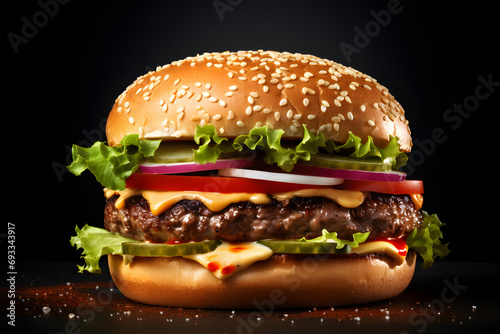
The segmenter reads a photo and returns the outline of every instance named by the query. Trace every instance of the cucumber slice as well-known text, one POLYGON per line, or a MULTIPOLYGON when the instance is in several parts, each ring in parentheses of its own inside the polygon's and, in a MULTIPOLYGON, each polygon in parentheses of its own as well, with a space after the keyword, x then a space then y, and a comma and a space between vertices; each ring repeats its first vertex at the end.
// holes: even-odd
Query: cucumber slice
POLYGON ((382 162, 378 159, 365 159, 353 158, 344 156, 325 154, 319 153, 312 156, 311 157, 310 161, 301 161, 298 163, 305 165, 310 165, 320 167, 335 169, 349 169, 369 171, 391 171, 392 167, 391 162, 382 162))
POLYGON ((257 242, 271 249, 275 253, 300 254, 347 254, 351 253, 351 247, 347 245, 340 249, 336 248, 337 244, 332 242, 307 242, 292 240, 261 240, 257 242))
POLYGON ((202 254, 210 252, 216 249, 221 242, 217 240, 207 240, 207 241, 183 243, 177 244, 152 243, 140 242, 128 242, 122 243, 122 251, 123 255, 143 256, 154 257, 161 257, 182 256, 187 255, 202 254))
POLYGON ((193 149, 198 149, 198 145, 194 143, 188 142, 170 142, 168 143, 162 143, 158 149, 155 152, 154 156, 145 158, 144 161, 148 162, 157 163, 165 163, 188 162, 193 162, 193 149))

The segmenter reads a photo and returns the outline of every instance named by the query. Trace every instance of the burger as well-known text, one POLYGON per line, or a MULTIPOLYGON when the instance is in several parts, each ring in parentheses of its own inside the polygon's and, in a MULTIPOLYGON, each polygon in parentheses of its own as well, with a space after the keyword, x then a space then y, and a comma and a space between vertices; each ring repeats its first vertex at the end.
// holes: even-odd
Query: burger
POLYGON ((424 269, 449 253, 448 244, 442 244, 441 222, 436 215, 422 211, 423 183, 419 180, 406 180, 406 174, 398 170, 404 166, 412 146, 411 132, 403 108, 387 90, 372 77, 327 59, 305 54, 259 50, 203 54, 170 63, 138 78, 119 95, 108 117, 106 127, 107 142, 96 142, 90 147, 73 146, 70 170, 76 176, 89 169, 105 189, 104 228, 85 225, 69 240, 72 245, 83 250, 84 265, 78 267, 81 272, 100 273, 99 259, 107 254, 110 274, 119 290, 131 300, 146 304, 194 308, 255 308, 265 302, 279 308, 324 307, 364 303, 391 298, 401 293, 411 282, 419 253, 424 269))

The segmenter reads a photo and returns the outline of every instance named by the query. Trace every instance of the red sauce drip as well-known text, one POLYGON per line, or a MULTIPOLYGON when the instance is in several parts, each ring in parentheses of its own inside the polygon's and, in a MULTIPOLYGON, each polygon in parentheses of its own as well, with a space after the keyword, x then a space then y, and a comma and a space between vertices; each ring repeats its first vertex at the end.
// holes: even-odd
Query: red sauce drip
POLYGON ((247 247, 239 246, 234 246, 236 247, 231 247, 229 250, 232 252, 237 253, 241 252, 247 249, 247 247))
POLYGON ((398 249, 398 254, 401 256, 406 256, 407 254, 407 247, 406 242, 404 238, 377 238, 371 241, 384 241, 390 243, 398 249))
POLYGON ((217 271, 220 267, 220 264, 217 262, 209 262, 207 266, 207 269, 212 272, 213 272, 217 271))
POLYGON ((225 275, 232 273, 237 267, 233 264, 230 265, 225 267, 224 267, 221 272, 224 276, 225 275))

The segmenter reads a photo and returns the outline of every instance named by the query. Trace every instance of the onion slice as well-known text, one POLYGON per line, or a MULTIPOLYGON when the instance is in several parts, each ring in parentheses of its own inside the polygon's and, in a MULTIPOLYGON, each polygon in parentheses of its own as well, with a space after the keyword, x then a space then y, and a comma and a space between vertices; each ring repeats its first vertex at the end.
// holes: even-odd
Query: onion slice
POLYGON ((245 178, 271 181, 276 182, 281 182, 298 184, 317 185, 321 185, 325 186, 342 184, 344 180, 339 178, 326 177, 306 175, 302 175, 289 173, 273 172, 246 169, 232 168, 224 169, 219 170, 219 175, 224 176, 245 178))
POLYGON ((373 181, 396 182, 404 181, 407 173, 395 171, 368 171, 344 169, 333 169, 313 166, 296 164, 294 167, 293 172, 303 175, 312 175, 324 177, 329 177, 347 179, 354 180, 373 181))
POLYGON ((252 167, 255 163, 253 159, 248 159, 234 158, 232 159, 219 159, 214 163, 207 163, 202 165, 198 163, 194 162, 166 163, 156 163, 146 162, 139 164, 139 168, 143 173, 154 174, 173 174, 194 172, 212 170, 232 168, 239 168, 252 167))

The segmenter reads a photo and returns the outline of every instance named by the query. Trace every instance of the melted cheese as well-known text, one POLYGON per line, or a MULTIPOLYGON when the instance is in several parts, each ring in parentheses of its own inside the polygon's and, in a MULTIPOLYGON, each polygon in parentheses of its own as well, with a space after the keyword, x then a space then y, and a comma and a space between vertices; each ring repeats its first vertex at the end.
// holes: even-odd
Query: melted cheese
POLYGON ((273 255, 273 251, 267 247, 255 242, 250 242, 234 244, 224 242, 213 251, 208 253, 185 256, 183 257, 196 261, 213 273, 218 279, 226 279, 235 273, 244 269, 256 262, 267 259, 273 255))
POLYGON ((393 258, 395 265, 400 265, 404 263, 407 254, 408 246, 406 246, 406 252, 402 252, 402 255, 399 249, 392 244, 388 242, 382 241, 372 241, 363 243, 359 247, 353 248, 351 252, 357 254, 379 253, 383 253, 393 258))
POLYGON ((348 208, 353 208, 357 207, 363 203, 364 199, 364 194, 360 191, 346 190, 342 190, 330 188, 326 188, 322 189, 304 189, 300 190, 281 193, 272 194, 273 197, 279 201, 282 201, 286 199, 290 199, 294 197, 324 197, 336 202, 342 206, 348 208))
MULTIPOLYGON (((176 203, 183 199, 192 200, 199 200, 212 211, 217 212, 222 210, 230 204, 238 202, 247 201, 257 204, 267 204, 271 202, 271 198, 266 193, 231 193, 229 194, 221 193, 190 191, 158 191, 135 189, 128 188, 123 191, 114 191, 105 189, 105 195, 107 199, 117 193, 119 196, 115 203, 116 209, 123 209, 125 206, 125 200, 134 196, 141 195, 149 202, 151 211, 154 215, 158 215, 167 210, 176 203)), ((269 195, 280 201, 293 198, 294 196, 301 197, 324 197, 332 200, 347 208, 354 208, 362 204, 364 199, 364 194, 360 191, 343 190, 328 188, 323 189, 306 189, 295 191, 273 194, 269 195)))
MULTIPOLYGON (((111 193, 111 195, 118 193, 119 197, 115 203, 116 209, 123 209, 125 206, 125 199, 135 196, 141 195, 149 202, 151 211, 154 215, 158 215, 167 210, 176 203, 184 199, 191 200, 200 200, 209 210, 216 212, 223 210, 227 206, 232 203, 244 201, 249 201, 255 204, 265 204, 270 203, 271 199, 266 194, 254 193, 235 193, 227 194, 206 192, 188 191, 159 191, 132 189, 127 188, 123 191, 115 192, 111 193)), ((105 195, 109 198, 110 193, 109 191, 105 195)))

